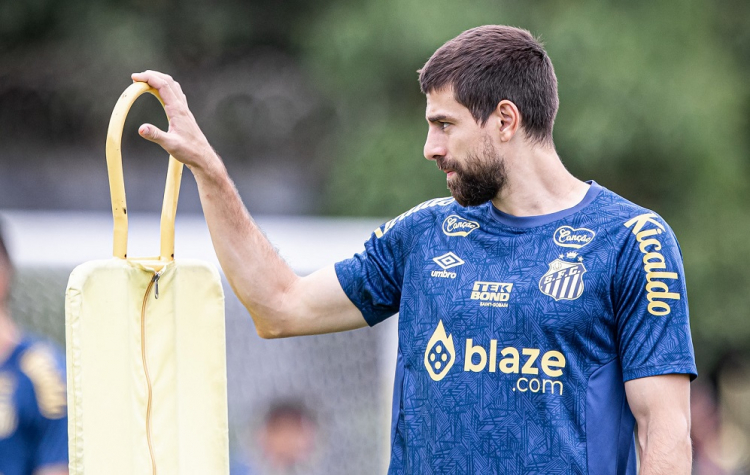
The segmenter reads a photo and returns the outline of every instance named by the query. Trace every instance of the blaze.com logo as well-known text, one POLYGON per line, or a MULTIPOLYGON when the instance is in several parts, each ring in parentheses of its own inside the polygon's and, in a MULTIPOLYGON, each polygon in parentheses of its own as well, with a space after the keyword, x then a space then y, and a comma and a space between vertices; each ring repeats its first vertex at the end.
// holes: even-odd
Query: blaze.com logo
MULTIPOLYGON (((500 373, 517 377, 513 383, 512 391, 563 395, 564 385, 559 378, 563 376, 566 365, 566 358, 561 352, 553 350, 543 352, 538 348, 518 348, 511 346, 499 349, 497 340, 491 338, 489 349, 475 343, 472 338, 466 338, 464 350, 465 350, 463 371, 471 373, 500 373)), ((424 364, 431 379, 436 382, 443 380, 455 363, 456 356, 453 335, 447 334, 441 319, 427 344, 424 356, 424 364)))

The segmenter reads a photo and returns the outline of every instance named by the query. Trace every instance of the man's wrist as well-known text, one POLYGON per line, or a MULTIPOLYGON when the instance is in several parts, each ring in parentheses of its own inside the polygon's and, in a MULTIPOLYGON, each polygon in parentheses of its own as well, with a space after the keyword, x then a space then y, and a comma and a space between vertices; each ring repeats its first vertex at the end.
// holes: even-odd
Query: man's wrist
POLYGON ((219 181, 224 177, 228 176, 227 171, 222 160, 216 152, 210 147, 200 155, 200 158, 187 165, 197 180, 219 181))

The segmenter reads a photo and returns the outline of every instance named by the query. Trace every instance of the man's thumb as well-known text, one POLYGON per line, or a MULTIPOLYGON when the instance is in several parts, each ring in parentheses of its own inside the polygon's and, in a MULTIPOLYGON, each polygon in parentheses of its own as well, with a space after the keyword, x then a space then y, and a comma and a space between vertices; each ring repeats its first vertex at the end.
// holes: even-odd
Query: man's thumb
POLYGON ((152 142, 161 143, 161 139, 165 133, 159 129, 151 124, 144 124, 139 127, 139 134, 144 138, 152 142))

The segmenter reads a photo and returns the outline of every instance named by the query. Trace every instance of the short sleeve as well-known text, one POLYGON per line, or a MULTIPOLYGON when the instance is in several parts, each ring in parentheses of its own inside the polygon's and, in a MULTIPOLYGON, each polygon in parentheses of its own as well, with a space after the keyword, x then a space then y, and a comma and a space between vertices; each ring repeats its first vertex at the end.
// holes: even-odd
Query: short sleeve
POLYGON ((33 389, 29 392, 25 402, 29 407, 33 416, 33 426, 34 438, 37 442, 33 455, 35 469, 54 466, 67 465, 68 461, 68 432, 64 366, 63 359, 55 349, 49 345, 38 343, 26 350, 20 360, 21 371, 29 378, 33 389))
POLYGON ((644 377, 667 374, 688 374, 693 380, 697 375, 693 346, 691 338, 687 293, 681 251, 671 228, 657 215, 648 212, 632 218, 624 223, 627 234, 618 262, 613 288, 613 301, 618 333, 618 349, 625 381, 644 377))
POLYGON ((40 468, 59 465, 68 465, 68 445, 67 422, 67 416, 59 419, 47 419, 40 415, 39 433, 40 437, 38 446, 35 454, 36 466, 40 468))
POLYGON ((399 308, 403 278, 403 255, 400 242, 401 234, 397 229, 384 234, 373 233, 371 237, 365 244, 365 250, 349 259, 336 263, 335 268, 340 284, 349 298, 362 313, 368 324, 372 326, 397 313, 399 308))

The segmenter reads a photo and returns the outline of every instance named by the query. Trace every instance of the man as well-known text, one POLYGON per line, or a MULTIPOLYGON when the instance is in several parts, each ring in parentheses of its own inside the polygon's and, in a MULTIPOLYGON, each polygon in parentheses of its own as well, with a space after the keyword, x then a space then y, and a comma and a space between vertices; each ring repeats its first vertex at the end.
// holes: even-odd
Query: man
POLYGON ((22 335, 10 317, 8 305, 10 284, 13 268, 7 249, 0 234, 0 475, 68 475, 67 417, 64 366, 58 352, 48 344, 22 335))
POLYGON ((251 312, 259 335, 270 338, 347 330, 375 324, 399 311, 399 352, 394 398, 390 473, 635 473, 637 446, 642 474, 689 474, 691 466, 689 380, 696 375, 680 251, 670 228, 655 214, 629 202, 597 184, 576 179, 562 165, 551 139, 558 102, 556 77, 545 50, 527 31, 501 26, 485 26, 466 31, 437 50, 420 72, 420 84, 427 98, 426 116, 429 126, 424 155, 446 173, 452 197, 428 201, 378 228, 359 255, 301 279, 281 260, 248 215, 219 157, 198 128, 179 85, 166 75, 152 71, 133 75, 134 80, 147 81, 162 94, 171 122, 167 133, 145 123, 138 131, 188 165, 194 173, 217 255, 235 292, 251 312), (637 444, 632 435, 637 421, 637 444))
POLYGON ((301 401, 291 398, 275 401, 268 409, 253 441, 258 445, 249 451, 255 453, 255 464, 247 465, 236 461, 230 470, 231 475, 249 475, 257 473, 268 475, 289 475, 313 472, 317 441, 319 434, 314 414, 301 401))

